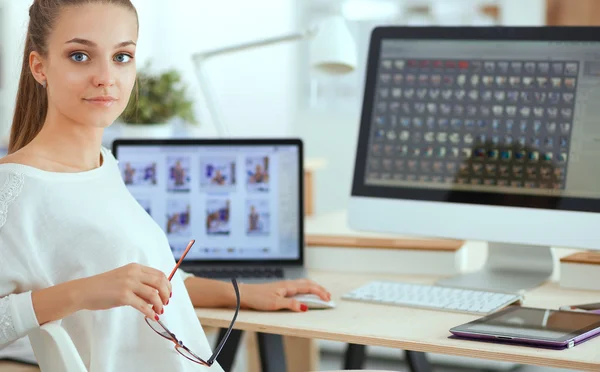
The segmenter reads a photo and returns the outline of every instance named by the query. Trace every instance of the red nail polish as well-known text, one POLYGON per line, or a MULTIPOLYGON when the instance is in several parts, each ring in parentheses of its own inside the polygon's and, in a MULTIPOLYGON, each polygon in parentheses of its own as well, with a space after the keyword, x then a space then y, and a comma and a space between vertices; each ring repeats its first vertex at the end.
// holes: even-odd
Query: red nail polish
POLYGON ((169 304, 169 300, 167 300, 166 305, 168 305, 169 304))
POLYGON ((155 315, 155 320, 158 321, 159 319, 158 315, 155 315))
POLYGON ((164 312, 164 307, 161 311, 161 316, 164 312))
POLYGON ((172 291, 170 294, 170 299, 172 296, 172 291))
POLYGON ((302 303, 300 307, 301 311, 303 311, 304 312, 308 310, 308 309, 307 305, 303 304, 302 303))

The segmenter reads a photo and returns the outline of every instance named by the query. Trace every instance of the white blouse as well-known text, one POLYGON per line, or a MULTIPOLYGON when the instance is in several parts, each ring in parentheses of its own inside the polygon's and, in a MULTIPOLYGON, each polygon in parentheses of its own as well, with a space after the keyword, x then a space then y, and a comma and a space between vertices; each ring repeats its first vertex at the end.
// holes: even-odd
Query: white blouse
MULTIPOLYGON (((39 326, 32 304, 31 291, 56 285, 67 281, 96 275, 134 262, 158 269, 168 275, 176 264, 164 232, 137 202, 123 183, 116 160, 108 149, 102 148, 103 161, 100 167, 90 171, 75 173, 50 172, 19 164, 0 164, 0 347, 23 337, 31 330, 39 326)), ((123 371, 144 370, 167 371, 223 371, 216 362, 210 369, 190 361, 175 351, 173 343, 156 334, 146 323, 143 314, 129 306, 100 311, 81 310, 63 319, 61 324, 69 334, 89 371, 123 371)), ((212 352, 183 282, 184 272, 172 278, 173 295, 160 319, 191 350, 206 361, 212 352)))

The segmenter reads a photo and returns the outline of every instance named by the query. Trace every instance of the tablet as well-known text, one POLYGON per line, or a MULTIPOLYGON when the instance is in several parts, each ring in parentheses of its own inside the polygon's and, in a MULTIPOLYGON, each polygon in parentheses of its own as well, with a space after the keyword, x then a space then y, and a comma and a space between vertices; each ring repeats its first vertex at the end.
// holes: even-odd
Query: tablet
POLYGON ((511 306, 504 309, 471 322, 450 329, 451 333, 458 337, 479 340, 499 341, 504 343, 519 344, 560 349, 570 348, 599 334, 600 330, 600 314, 515 306, 511 306))

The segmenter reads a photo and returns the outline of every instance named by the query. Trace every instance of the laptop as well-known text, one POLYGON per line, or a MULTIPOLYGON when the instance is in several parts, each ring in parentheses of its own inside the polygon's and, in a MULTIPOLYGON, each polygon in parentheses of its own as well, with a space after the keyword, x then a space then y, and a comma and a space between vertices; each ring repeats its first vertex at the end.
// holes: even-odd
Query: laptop
POLYGON ((306 277, 304 257, 303 142, 299 139, 115 139, 111 150, 118 161, 125 184, 135 198, 165 232, 175 259, 179 259, 189 241, 194 238, 197 242, 188 253, 180 268, 201 277, 228 280, 233 277, 245 282, 262 282, 306 277))

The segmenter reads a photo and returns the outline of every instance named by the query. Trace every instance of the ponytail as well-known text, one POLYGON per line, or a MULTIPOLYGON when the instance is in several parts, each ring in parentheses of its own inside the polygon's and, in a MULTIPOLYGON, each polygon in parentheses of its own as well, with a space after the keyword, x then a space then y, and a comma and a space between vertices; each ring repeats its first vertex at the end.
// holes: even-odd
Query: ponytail
POLYGON ((15 112, 13 119, 9 143, 8 154, 12 153, 20 149, 29 143, 41 130, 47 114, 48 105, 46 89, 38 82, 34 78, 29 67, 29 56, 33 49, 31 38, 28 32, 26 43, 16 101, 15 112))

